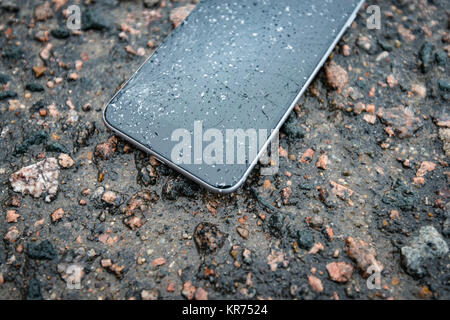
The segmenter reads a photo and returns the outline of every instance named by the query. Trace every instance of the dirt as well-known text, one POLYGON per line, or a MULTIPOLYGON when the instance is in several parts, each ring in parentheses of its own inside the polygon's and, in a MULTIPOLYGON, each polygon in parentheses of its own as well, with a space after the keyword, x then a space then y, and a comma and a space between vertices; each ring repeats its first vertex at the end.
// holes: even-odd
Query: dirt
MULTIPOLYGON (((449 299, 449 182, 448 157, 449 133, 449 79, 448 56, 450 52, 449 9, 448 0, 367 1, 294 111, 281 133, 279 174, 260 176, 260 167, 255 168, 243 187, 229 196, 207 192, 109 132, 102 121, 102 107, 179 22, 170 21, 171 10, 197 1, 80 0, 84 19, 81 32, 66 30, 64 10, 75 1, 57 0, 48 1, 0 0, 0 176, 2 183, 0 189, 0 299, 370 299, 449 299), (26 179, 27 190, 43 190, 32 195, 13 190, 9 177, 23 168, 47 159, 60 159, 59 175, 52 174, 43 186, 27 186, 35 181, 26 179), (402 247, 417 246, 420 229, 433 225, 433 243, 442 247, 430 254, 414 256, 421 274, 408 272, 402 259, 402 247), (381 30, 367 29, 368 4, 381 6, 381 30), (57 194, 45 193, 45 184, 58 185, 57 194), (380 271, 378 286, 368 285, 376 271, 380 271), (71 275, 81 283, 75 290, 68 285, 71 275)), ((46 174, 36 165, 36 182, 46 174)), ((177 16, 191 8, 176 11, 177 16)))

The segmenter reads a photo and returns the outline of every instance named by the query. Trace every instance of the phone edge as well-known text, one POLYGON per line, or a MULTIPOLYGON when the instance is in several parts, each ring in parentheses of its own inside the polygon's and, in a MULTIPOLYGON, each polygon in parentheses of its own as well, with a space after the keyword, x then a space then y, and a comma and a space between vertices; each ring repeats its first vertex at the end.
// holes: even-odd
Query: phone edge
MULTIPOLYGON (((145 63, 149 60, 162 44, 162 43, 154 51, 129 78, 103 107, 102 118, 107 128, 114 132, 123 139, 129 142, 145 152, 148 153, 156 158, 161 162, 165 164, 207 189, 216 193, 225 194, 232 193, 242 186, 257 163, 264 151, 279 131, 301 97, 319 72, 347 29, 355 19, 365 0, 361 0, 352 13, 349 18, 324 55, 296 97, 291 105, 281 119, 255 158, 239 181, 233 186, 225 189, 221 189, 213 186, 204 181, 175 164, 171 161, 160 155, 156 152, 148 148, 125 134, 108 123, 105 115, 107 107, 125 85, 138 73, 145 63)), ((171 34, 177 30, 176 28, 171 34)))

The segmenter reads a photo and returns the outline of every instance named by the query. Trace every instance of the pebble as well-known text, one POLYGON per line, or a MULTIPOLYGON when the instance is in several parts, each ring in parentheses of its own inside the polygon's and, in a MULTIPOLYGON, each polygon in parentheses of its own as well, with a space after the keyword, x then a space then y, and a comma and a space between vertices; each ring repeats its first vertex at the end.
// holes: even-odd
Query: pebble
POLYGON ((103 202, 109 205, 116 206, 120 205, 121 201, 121 198, 117 192, 113 191, 105 191, 102 196, 101 199, 103 202))
POLYGON ((209 254, 213 254, 225 244, 225 241, 228 236, 228 234, 221 232, 216 225, 207 222, 199 223, 195 229, 193 237, 196 244, 198 250, 200 254, 204 255, 209 254))
POLYGON ((41 4, 35 7, 34 12, 34 18, 38 21, 44 21, 52 17, 53 17, 53 12, 48 1, 46 1, 41 4))
POLYGON ((194 295, 196 291, 196 287, 192 285, 193 284, 189 281, 183 284, 183 288, 181 292, 181 293, 186 299, 191 300, 194 298, 194 295))
POLYGON ((405 246, 401 248, 402 264, 406 271, 408 273, 416 277, 423 277, 426 273, 426 267, 427 263, 433 263, 437 259, 445 256, 448 252, 448 245, 440 233, 432 226, 427 226, 420 228, 419 233, 411 242, 409 246, 405 246))
POLYGON ((429 42, 425 42, 422 46, 419 52, 419 56, 421 63, 421 69, 423 73, 425 73, 429 71, 431 67, 432 56, 432 52, 434 49, 434 45, 429 42))
POLYGON ((299 160, 299 162, 304 163, 308 163, 313 159, 315 152, 313 149, 307 149, 302 155, 299 160))
POLYGON ((427 172, 430 172, 436 169, 436 164, 430 161, 423 161, 420 166, 420 167, 417 171, 416 175, 417 177, 421 177, 425 176, 427 172))
POLYGON ((118 139, 114 136, 111 136, 105 143, 99 144, 95 147, 94 156, 102 160, 107 160, 111 158, 114 154, 117 148, 118 139))
POLYGON ((323 286, 322 281, 318 278, 312 275, 309 275, 308 277, 308 281, 311 287, 315 292, 320 293, 323 291, 323 286))
POLYGON ((62 218, 64 214, 64 210, 61 208, 60 208, 56 210, 51 214, 52 221, 55 222, 61 219, 62 219, 62 218))
POLYGON ((246 229, 240 226, 239 225, 236 229, 239 235, 244 239, 248 239, 249 233, 250 232, 246 229))
POLYGON ((204 289, 200 287, 201 288, 198 288, 195 294, 195 300, 208 300, 208 292, 204 289))
POLYGON ((344 57, 345 55, 346 57, 351 55, 351 48, 349 46, 345 44, 345 46, 344 44, 341 48, 341 51, 344 57))
POLYGON ((375 124, 377 117, 374 115, 370 114, 366 114, 363 116, 363 120, 370 124, 375 124))
POLYGON ((152 289, 154 290, 142 290, 141 293, 141 299, 144 300, 157 300, 159 296, 159 293, 157 289, 152 289))
POLYGON ((427 90, 425 86, 425 85, 419 83, 415 83, 411 85, 411 92, 412 92, 421 98, 425 98, 427 94, 427 90))
POLYGON ((161 258, 157 258, 152 261, 153 268, 154 267, 155 267, 163 265, 167 262, 166 261, 164 258, 160 257, 161 258))
POLYGON ((12 226, 14 227, 9 228, 6 234, 5 233, 4 239, 12 243, 16 241, 19 237, 20 235, 20 233, 17 227, 16 226, 12 226))
POLYGON ((333 181, 330 181, 330 185, 333 187, 330 191, 338 197, 345 201, 353 195, 354 191, 347 187, 341 185, 333 181))
POLYGON ((311 232, 305 229, 306 230, 298 230, 297 233, 297 242, 300 248, 307 250, 309 250, 313 247, 314 243, 314 238, 311 232))
POLYGON ((377 115, 382 121, 385 124, 393 128, 400 138, 404 138, 412 136, 418 129, 422 127, 422 122, 420 118, 415 116, 413 111, 409 108, 405 108, 405 107, 401 105, 390 109, 381 108, 378 110, 377 115))
POLYGON ((345 251, 350 258, 356 262, 357 268, 361 271, 363 276, 366 277, 370 276, 368 269, 372 267, 374 272, 376 270, 380 272, 383 270, 383 266, 376 260, 376 253, 374 249, 370 247, 367 243, 362 240, 351 237, 347 237, 345 241, 346 244, 345 251))
POLYGON ((59 167, 56 158, 48 158, 29 166, 25 167, 14 173, 8 178, 14 191, 24 194, 29 194, 34 197, 37 198, 44 194, 45 194, 45 201, 48 202, 56 195, 58 189, 59 167))
POLYGON ((351 277, 353 272, 353 268, 350 264, 343 262, 333 262, 326 265, 326 268, 328 272, 329 276, 331 280, 340 283, 344 283, 348 281, 351 277))
POLYGON ((74 165, 74 161, 68 154, 62 153, 58 156, 58 161, 59 165, 63 168, 70 168, 74 165))
POLYGON ((52 47, 53 47, 51 43, 49 43, 44 47, 45 48, 41 50, 40 55, 41 59, 46 60, 48 60, 50 58, 51 52, 52 47))
POLYGON ((320 155, 316 163, 316 167, 320 169, 326 170, 327 169, 328 161, 328 156, 325 154, 321 154, 323 155, 320 155))
POLYGON ((18 218, 20 217, 16 210, 7 210, 6 212, 5 219, 7 223, 16 223, 18 218))
POLYGON ((346 70, 332 61, 332 62, 325 66, 325 72, 327 80, 328 85, 333 89, 342 90, 348 82, 348 75, 346 70))

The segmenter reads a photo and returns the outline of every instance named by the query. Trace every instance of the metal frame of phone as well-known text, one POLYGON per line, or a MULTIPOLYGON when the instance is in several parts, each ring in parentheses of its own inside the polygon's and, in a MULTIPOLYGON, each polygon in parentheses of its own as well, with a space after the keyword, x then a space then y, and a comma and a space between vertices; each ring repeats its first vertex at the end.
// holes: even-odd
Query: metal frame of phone
POLYGON ((202 180, 156 152, 148 148, 125 134, 108 123, 105 116, 106 108, 121 90, 139 71, 142 67, 153 55, 157 51, 159 47, 145 61, 138 69, 121 87, 108 102, 103 108, 102 117, 104 122, 108 128, 125 140, 131 143, 140 149, 152 155, 158 160, 209 190, 218 193, 226 194, 234 192, 244 183, 263 153, 267 148, 284 123, 300 98, 313 80, 347 29, 355 19, 358 12, 366 0, 361 0, 347 21, 342 29, 326 52, 313 72, 282 118, 269 137, 264 145, 259 152, 256 158, 252 162, 242 177, 234 186, 224 189, 213 186, 202 180))

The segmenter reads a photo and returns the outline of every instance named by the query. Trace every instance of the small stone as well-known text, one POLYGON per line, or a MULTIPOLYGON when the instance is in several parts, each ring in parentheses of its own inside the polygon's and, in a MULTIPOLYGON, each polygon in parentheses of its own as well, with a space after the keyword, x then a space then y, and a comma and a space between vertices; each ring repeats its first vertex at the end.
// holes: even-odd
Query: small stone
POLYGON ((308 250, 310 250, 314 244, 314 238, 312 234, 312 233, 307 230, 298 230, 297 233, 297 242, 299 246, 303 249, 308 250))
POLYGON ((21 216, 18 214, 17 214, 16 210, 7 210, 6 213, 5 219, 7 223, 16 223, 18 218, 21 216))
POLYGON ((351 265, 344 262, 333 262, 326 265, 326 268, 329 274, 330 279, 336 282, 343 283, 347 282, 350 279, 353 272, 353 268, 351 265))
POLYGON ((325 154, 321 154, 323 155, 320 155, 316 163, 316 167, 321 169, 326 170, 328 163, 328 156, 325 154))
POLYGON ((40 55, 41 59, 46 60, 48 60, 50 58, 51 52, 52 47, 53 47, 51 43, 49 43, 44 47, 45 48, 41 50, 40 55))
POLYGON ((166 263, 166 260, 164 258, 160 257, 161 258, 157 258, 152 261, 153 268, 154 267, 160 266, 166 263))
POLYGON ((376 260, 376 253, 374 249, 369 247, 364 241, 350 237, 347 237, 345 241, 346 245, 345 250, 349 257, 356 262, 358 268, 362 273, 363 277, 367 277, 370 276, 369 271, 376 271, 380 272, 383 270, 383 266, 376 260))
POLYGON ((77 73, 75 72, 71 73, 70 73, 68 77, 68 80, 73 81, 77 80, 79 77, 77 73))
POLYGON ((427 90, 424 84, 415 83, 411 85, 411 92, 412 92, 417 95, 421 98, 425 98, 427 94, 427 90))
POLYGON ((348 75, 346 70, 340 66, 333 62, 332 62, 326 66, 325 67, 325 72, 327 80, 328 85, 332 88, 335 89, 342 90, 348 82, 348 75))
POLYGON ((58 188, 59 167, 56 158, 48 158, 44 160, 32 165, 25 167, 14 173, 10 176, 9 180, 14 191, 24 194, 29 194, 36 198, 40 197, 43 194, 45 194, 45 200, 48 202, 56 195, 58 188))
POLYGON ((418 129, 422 127, 422 122, 419 117, 416 117, 411 109, 400 105, 400 106, 388 109, 380 108, 377 114, 380 119, 387 125, 392 127, 396 133, 398 133, 400 138, 411 137, 418 129))
POLYGON ((141 56, 145 56, 146 53, 144 48, 140 47, 139 47, 136 52, 136 55, 141 56))
POLYGON ((112 135, 105 143, 99 144, 96 147, 94 152, 94 156, 102 160, 107 160, 111 158, 115 152, 117 148, 117 145, 118 141, 116 137, 112 135))
POLYGON ((198 288, 195 294, 195 300, 208 300, 208 292, 204 289, 200 287, 201 288, 198 288))
POLYGON ((37 32, 34 37, 35 39, 41 42, 48 42, 49 40, 49 35, 48 31, 41 30, 37 32))
POLYGON ((61 219, 62 219, 62 218, 64 214, 64 210, 61 208, 60 208, 56 210, 51 214, 52 221, 55 222, 61 219))
POLYGON ((121 198, 116 192, 112 191, 107 191, 105 192, 104 192, 101 198, 102 201, 107 204, 115 206, 119 205, 121 202, 121 198))
POLYGON ((200 254, 213 254, 224 245, 225 241, 228 236, 228 234, 222 232, 218 229, 216 225, 207 222, 203 222, 198 224, 194 232, 194 239, 198 250, 200 254))
POLYGON ((159 293, 157 289, 152 289, 154 290, 142 290, 141 293, 141 299, 144 300, 157 300, 159 296, 159 293))
POLYGON ((344 57, 345 55, 346 57, 351 55, 351 48, 349 46, 345 44, 345 46, 344 44, 341 48, 341 51, 344 57))
POLYGON ((104 268, 108 268, 112 266, 112 262, 111 259, 102 259, 101 262, 101 266, 104 268))
POLYGON ((60 166, 64 168, 69 168, 73 166, 74 165, 74 161, 68 154, 62 153, 58 156, 58 161, 60 166))
POLYGON ((370 124, 375 124, 377 117, 374 115, 370 114, 366 114, 363 116, 363 120, 370 124))
POLYGON ((14 226, 10 228, 9 229, 5 235, 4 238, 6 240, 13 243, 14 242, 19 238, 20 234, 20 233, 17 227, 15 226, 14 226))
POLYGON ((194 298, 194 295, 196 291, 196 287, 192 285, 193 284, 189 281, 185 283, 184 282, 183 288, 181 293, 186 299, 191 300, 194 298))
POLYGON ((147 47, 151 48, 149 49, 154 49, 156 46, 156 41, 151 39, 151 41, 150 39, 147 43, 147 47))
POLYGON ((300 158, 299 161, 299 162, 304 163, 308 163, 313 159, 315 152, 313 149, 307 149, 300 158))
POLYGON ((320 279, 314 276, 310 275, 308 277, 308 281, 311 287, 315 292, 320 293, 323 291, 323 287, 322 283, 320 279))
POLYGON ((36 78, 38 78, 42 76, 47 69, 45 66, 33 66, 33 68, 32 68, 36 78))
POLYGON ((34 12, 34 16, 37 21, 44 21, 52 17, 53 16, 53 12, 48 1, 45 1, 45 2, 35 7, 34 12))
POLYGON ((429 71, 431 67, 432 53, 434 49, 434 45, 429 42, 425 42, 421 48, 419 52, 419 56, 421 63, 421 69, 423 73, 425 73, 429 71))
POLYGON ((430 172, 436 169, 436 164, 430 161, 423 161, 420 166, 420 167, 417 171, 416 175, 417 177, 421 177, 425 176, 427 172, 430 172))
POLYGON ((144 223, 141 218, 133 216, 129 218, 126 218, 124 221, 124 223, 133 231, 143 226, 144 224, 144 223))
POLYGON ((334 194, 338 197, 345 201, 353 195, 354 191, 333 181, 330 181, 330 185, 333 187, 331 191, 334 194))
POLYGON ((394 88, 397 84, 398 86, 398 81, 393 74, 391 74, 387 76, 386 81, 388 85, 390 88, 394 88))
POLYGON ((240 226, 239 225, 236 229, 238 233, 242 238, 247 239, 248 239, 249 233, 250 232, 246 229, 240 226))
POLYGON ((320 242, 316 243, 315 243, 311 249, 310 249, 308 253, 313 255, 318 253, 319 251, 323 251, 324 249, 324 247, 322 243, 320 242))
POLYGON ((407 273, 419 278, 424 276, 426 273, 426 266, 432 263, 436 260, 445 256, 448 252, 448 245, 440 233, 432 226, 424 226, 419 231, 419 235, 412 240, 409 246, 405 246, 401 248, 402 264, 407 273))

